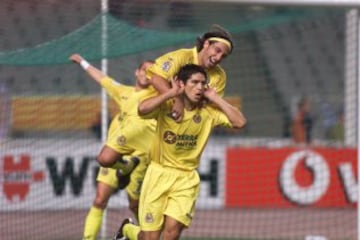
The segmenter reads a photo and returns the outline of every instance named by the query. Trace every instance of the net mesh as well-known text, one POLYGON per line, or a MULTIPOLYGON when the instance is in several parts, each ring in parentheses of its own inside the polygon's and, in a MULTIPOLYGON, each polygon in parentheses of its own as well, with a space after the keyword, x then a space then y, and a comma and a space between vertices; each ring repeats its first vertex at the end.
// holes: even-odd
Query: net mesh
MULTIPOLYGON (((109 0, 109 13, 101 14, 100 1, 45 1, 35 0, 19 1, 3 0, 0 4, 0 103, 0 192, 0 239, 81 239, 86 215, 94 199, 96 189, 95 180, 98 167, 96 157, 102 146, 95 124, 101 111, 100 87, 87 76, 82 69, 67 60, 72 53, 79 52, 99 68, 101 58, 108 58, 108 73, 121 83, 134 84, 134 70, 143 59, 153 59, 168 51, 183 47, 192 47, 197 36, 210 28, 211 24, 217 23, 228 29, 235 39, 235 50, 222 64, 228 78, 225 97, 241 107, 249 123, 240 133, 218 129, 213 134, 204 153, 199 171, 202 180, 197 209, 192 226, 182 234, 185 239, 303 239, 307 236, 319 236, 325 239, 356 239, 357 164, 355 144, 344 145, 344 109, 355 113, 357 105, 345 106, 345 42, 347 35, 345 31, 347 8, 265 7, 248 5, 173 1, 125 1, 109 0), (292 122, 298 109, 298 103, 304 96, 311 100, 311 144, 293 144, 292 122)), ((109 240, 124 217, 131 216, 125 192, 119 190, 110 200, 103 233, 98 233, 109 240)), ((114 117, 117 107, 110 101, 110 115, 114 117)), ((347 88, 357 88, 356 84, 347 88)))

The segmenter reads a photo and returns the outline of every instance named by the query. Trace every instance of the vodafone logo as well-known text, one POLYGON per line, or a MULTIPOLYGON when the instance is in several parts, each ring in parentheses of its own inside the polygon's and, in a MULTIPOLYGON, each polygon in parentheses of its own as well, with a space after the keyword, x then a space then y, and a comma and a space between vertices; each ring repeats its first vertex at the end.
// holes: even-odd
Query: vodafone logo
POLYGON ((20 201, 24 201, 30 190, 30 185, 33 183, 40 182, 44 180, 44 171, 33 171, 31 164, 30 156, 26 155, 22 155, 17 157, 11 155, 7 155, 2 157, 1 161, 0 178, 2 190, 7 200, 14 201, 20 198, 20 201))
POLYGON ((314 152, 305 150, 293 153, 285 160, 280 172, 280 184, 283 192, 290 200, 299 204, 310 204, 315 202, 321 198, 324 194, 328 188, 330 181, 330 171, 328 166, 325 160, 322 156, 314 152), (296 174, 296 170, 301 164, 302 162, 306 168, 305 170, 309 171, 309 177, 313 181, 307 184, 305 179, 302 183, 297 181, 296 174))
POLYGON ((236 147, 228 149, 227 158, 226 189, 226 204, 230 207, 268 207, 272 208, 277 207, 291 207, 306 206, 318 208, 347 207, 354 208, 357 204, 358 189, 357 162, 357 149, 347 148, 317 147, 302 149, 292 147, 276 148, 265 148, 261 147, 247 148, 236 147))
POLYGON ((280 170, 279 181, 281 190, 285 197, 292 202, 301 205, 310 205, 318 202, 327 194, 331 191, 331 183, 334 186, 341 186, 348 202, 353 203, 357 203, 357 181, 352 165, 348 162, 340 162, 337 166, 333 164, 331 167, 336 169, 331 171, 329 163, 334 163, 324 157, 324 156, 314 151, 308 150, 303 150, 292 153, 286 157, 280 170))

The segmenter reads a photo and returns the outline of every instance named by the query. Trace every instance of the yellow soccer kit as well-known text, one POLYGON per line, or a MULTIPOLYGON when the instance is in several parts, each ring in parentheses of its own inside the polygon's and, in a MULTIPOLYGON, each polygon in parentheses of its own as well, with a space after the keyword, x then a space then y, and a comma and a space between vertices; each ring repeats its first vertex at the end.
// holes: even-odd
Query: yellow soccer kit
POLYGON ((114 189, 117 189, 118 187, 118 181, 116 175, 116 169, 115 169, 100 167, 96 180, 99 182, 105 183, 107 185, 114 189))
POLYGON ((144 95, 148 96, 147 90, 135 91, 135 87, 126 86, 119 83, 108 77, 101 80, 101 84, 106 90, 109 95, 113 98, 120 108, 120 112, 115 116, 110 126, 106 145, 116 151, 124 155, 138 156, 140 160, 140 163, 131 174, 131 179, 130 183, 126 188, 129 195, 134 199, 139 199, 140 187, 147 167, 149 163, 149 152, 153 138, 155 133, 156 121, 152 119, 151 120, 143 119, 138 116, 138 106, 140 99, 142 99, 144 95))
MULTIPOLYGON (((153 65, 147 69, 147 77, 150 78, 154 74, 158 75, 170 81, 171 77, 175 76, 182 66, 189 64, 199 64, 198 58, 198 54, 195 47, 188 49, 181 49, 170 52, 163 55, 156 59, 153 65)), ((216 89, 216 91, 220 96, 224 96, 225 87, 226 83, 226 74, 224 70, 218 65, 210 69, 206 69, 209 81, 209 86, 216 89)))
MULTIPOLYGON (((117 189, 118 187, 118 181, 116 175, 116 169, 100 167, 99 171, 97 175, 97 181, 104 183, 109 186, 113 188, 113 189, 117 189)), ((116 115, 112 120, 108 130, 109 134, 111 132, 117 131, 116 130, 119 126, 119 120, 118 122, 116 115)))
POLYGON ((224 126, 231 127, 231 124, 225 114, 219 110, 209 105, 205 107, 196 109, 192 111, 184 110, 184 118, 181 123, 177 123, 170 117, 171 109, 171 104, 164 104, 162 107, 143 117, 148 118, 152 117, 158 120, 156 135, 150 157, 152 161, 147 170, 144 180, 140 198, 139 219, 142 231, 155 231, 160 230, 164 220, 163 216, 166 215, 171 217, 182 223, 186 226, 190 225, 193 216, 195 203, 198 195, 200 180, 196 169, 199 165, 200 158, 210 135, 212 129, 216 126, 224 126))
MULTIPOLYGON (((100 182, 104 183, 109 186, 113 188, 113 189, 117 189, 118 187, 118 180, 116 174, 116 169, 100 167, 96 180, 100 182)), ((108 132, 110 133, 117 132, 115 131, 119 128, 120 122, 121 121, 118 121, 119 114, 117 114, 113 119, 111 122, 108 132)))

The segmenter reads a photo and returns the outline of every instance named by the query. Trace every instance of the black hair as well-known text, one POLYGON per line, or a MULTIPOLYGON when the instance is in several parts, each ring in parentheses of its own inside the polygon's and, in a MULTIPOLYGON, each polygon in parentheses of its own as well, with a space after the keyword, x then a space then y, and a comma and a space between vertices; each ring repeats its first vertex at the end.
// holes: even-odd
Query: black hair
POLYGON ((139 64, 137 69, 141 69, 142 68, 144 64, 149 63, 155 64, 154 63, 156 62, 153 60, 145 60, 139 64))
MULTIPOLYGON (((213 29, 205 33, 201 36, 197 38, 196 48, 199 53, 202 49, 205 41, 213 37, 221 38, 225 40, 229 41, 229 42, 231 46, 229 54, 230 53, 231 53, 234 47, 234 46, 231 34, 225 29, 219 25, 215 24, 213 24, 211 29, 213 29)), ((210 41, 211 44, 214 41, 210 41)))
POLYGON ((177 78, 185 83, 186 83, 189 78, 194 74, 197 73, 201 73, 207 80, 207 74, 203 67, 200 66, 195 64, 187 64, 180 68, 180 69, 176 75, 177 75, 177 78))

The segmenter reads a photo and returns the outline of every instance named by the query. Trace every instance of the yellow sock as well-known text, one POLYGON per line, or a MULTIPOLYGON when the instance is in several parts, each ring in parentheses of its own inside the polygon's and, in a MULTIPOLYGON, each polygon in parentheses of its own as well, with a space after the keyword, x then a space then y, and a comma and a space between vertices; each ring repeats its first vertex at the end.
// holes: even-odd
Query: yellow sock
POLYGON ((140 226, 135 225, 131 224, 126 224, 123 229, 123 233, 128 239, 132 240, 136 240, 138 239, 138 235, 140 231, 140 226))
POLYGON ((83 237, 84 240, 95 240, 98 233, 100 229, 102 222, 103 214, 104 210, 102 209, 97 208, 93 206, 92 206, 89 211, 87 216, 85 222, 83 237))

